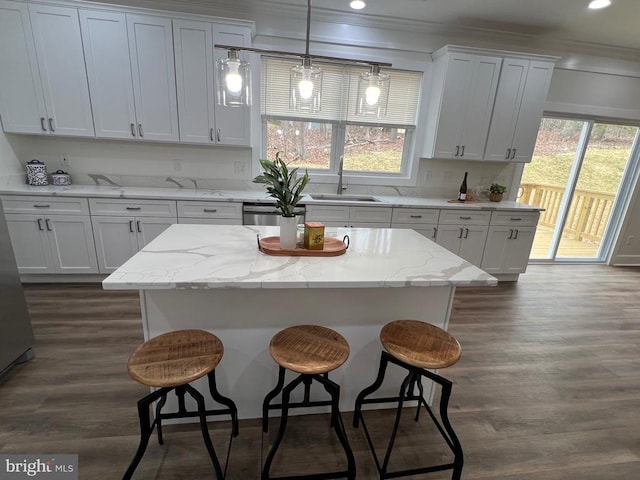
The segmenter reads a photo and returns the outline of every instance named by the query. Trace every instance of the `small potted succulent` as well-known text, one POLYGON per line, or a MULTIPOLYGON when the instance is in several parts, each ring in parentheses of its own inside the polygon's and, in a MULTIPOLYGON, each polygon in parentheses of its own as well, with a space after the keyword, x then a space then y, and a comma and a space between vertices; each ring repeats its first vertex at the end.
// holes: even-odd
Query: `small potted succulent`
POLYGON ((295 249, 297 242, 297 219, 294 213, 294 208, 302 198, 302 192, 310 180, 306 170, 304 176, 297 176, 298 168, 289 168, 286 163, 280 156, 280 152, 277 151, 275 161, 261 159, 260 163, 264 171, 253 179, 254 183, 265 184, 271 197, 276 198, 276 207, 282 214, 280 221, 280 248, 285 249, 295 249))
POLYGON ((489 200, 493 202, 499 202, 503 200, 503 195, 507 190, 505 186, 496 183, 492 183, 489 188, 490 195, 489 196, 489 200))

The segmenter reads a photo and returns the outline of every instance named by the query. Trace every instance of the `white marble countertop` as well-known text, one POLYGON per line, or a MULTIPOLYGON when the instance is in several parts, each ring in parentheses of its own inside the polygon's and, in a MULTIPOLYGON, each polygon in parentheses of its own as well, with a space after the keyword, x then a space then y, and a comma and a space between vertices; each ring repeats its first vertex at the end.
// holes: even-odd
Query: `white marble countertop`
MULTIPOLYGON (((141 199, 199 200, 204 201, 245 202, 274 203, 265 191, 253 190, 218 190, 175 188, 130 187, 85 185, 55 186, 51 185, 39 187, 22 184, 0 186, 0 194, 50 196, 68 196, 141 199)), ((455 209, 459 208, 479 210, 506 210, 535 211, 544 210, 538 207, 510 201, 475 203, 449 203, 448 199, 379 195, 373 194, 378 202, 356 202, 347 200, 348 194, 345 199, 335 200, 315 200, 309 195, 305 195, 301 203, 308 205, 356 205, 376 207, 429 207, 443 209, 455 209)))
POLYGON ((497 285, 495 278, 412 230, 406 229, 372 229, 326 228, 325 236, 342 239, 346 233, 350 238, 350 245, 345 254, 335 257, 306 257, 270 256, 257 249, 257 233, 261 238, 279 235, 279 227, 200 225, 175 224, 165 231, 103 281, 104 289, 123 290, 241 288, 362 288, 497 285))

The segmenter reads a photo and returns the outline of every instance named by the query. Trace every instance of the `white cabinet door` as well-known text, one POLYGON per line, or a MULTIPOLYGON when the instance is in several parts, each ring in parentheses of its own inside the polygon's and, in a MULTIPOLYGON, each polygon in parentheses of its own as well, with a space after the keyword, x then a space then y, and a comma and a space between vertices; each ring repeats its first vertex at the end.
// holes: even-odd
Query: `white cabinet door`
POLYGON ((179 138, 172 28, 171 19, 160 17, 137 15, 126 15, 129 40, 129 49, 133 79, 138 134, 144 139, 148 140, 178 142, 179 138))
POLYGON ((138 238, 138 248, 141 249, 163 232, 170 226, 178 222, 175 218, 157 217, 142 217, 140 218, 136 218, 136 230, 138 238))
POLYGON ((481 265, 488 230, 488 226, 466 225, 461 240, 460 248, 458 254, 460 257, 477 266, 481 265))
POLYGON ((485 160, 530 162, 532 156, 548 90, 553 69, 553 62, 531 61, 523 59, 505 59, 500 79, 485 155, 485 160))
POLYGON ((450 158, 474 160, 482 159, 484 152, 498 81, 502 59, 498 57, 461 53, 452 53, 443 61, 447 62, 440 99, 441 103, 437 118, 430 121, 437 121, 435 142, 430 156, 438 158, 450 158))
POLYGON ((129 55, 126 16, 122 13, 87 10, 79 10, 84 52, 86 61, 96 135, 100 138, 118 138, 127 139, 138 138, 130 60, 129 55))
POLYGON ((437 243, 453 253, 457 255, 460 249, 461 239, 465 229, 460 225, 439 225, 438 228, 436 238, 436 243, 437 243))
POLYGON ((204 22, 173 20, 176 80, 180 137, 180 142, 209 144, 215 143, 216 139, 214 112, 215 97, 214 86, 213 32, 212 24, 204 22))
POLYGON ((86 216, 59 215, 45 217, 45 223, 48 233, 51 249, 53 266, 56 273, 64 273, 85 274, 98 273, 98 267, 90 217, 86 216))
POLYGON ((528 263, 529 257, 535 234, 536 227, 493 226, 489 228, 484 254, 482 261, 481 268, 489 273, 496 274, 517 274, 525 272, 528 263))
POLYGON ((114 271, 135 254, 138 250, 138 245, 137 236, 135 230, 135 217, 120 217, 96 216, 92 218, 92 223, 95 241, 98 264, 100 273, 110 273, 114 271))
POLYGON ((532 157, 549 88, 554 66, 552 62, 530 61, 526 82, 520 106, 512 147, 516 152, 512 152, 511 159, 517 162, 530 162, 532 157))
POLYGON ((50 248, 44 221, 42 217, 38 215, 22 214, 6 214, 6 219, 10 237, 18 268, 19 274, 31 274, 54 273, 54 268, 50 248))
POLYGON ((0 45, 5 47, 0 49, 0 118, 5 132, 37 134, 45 134, 48 130, 46 123, 46 112, 40 77, 27 4, 0 0, 0 45))
POLYGON ((35 45, 47 114, 47 125, 51 133, 57 135, 86 136, 94 136, 94 130, 78 14, 75 8, 30 4, 29 9, 34 36, 35 45))
MULTIPOLYGON (((250 107, 225 107, 214 102, 215 114, 216 132, 215 130, 216 143, 223 145, 229 145, 248 146, 250 143, 250 107)), ((236 46, 250 46, 251 41, 249 29, 245 27, 215 24, 214 27, 214 44, 218 44, 236 46)), ((226 58, 227 51, 215 49, 214 54, 215 62, 220 58, 226 58)), ((241 58, 246 54, 240 53, 241 58)))

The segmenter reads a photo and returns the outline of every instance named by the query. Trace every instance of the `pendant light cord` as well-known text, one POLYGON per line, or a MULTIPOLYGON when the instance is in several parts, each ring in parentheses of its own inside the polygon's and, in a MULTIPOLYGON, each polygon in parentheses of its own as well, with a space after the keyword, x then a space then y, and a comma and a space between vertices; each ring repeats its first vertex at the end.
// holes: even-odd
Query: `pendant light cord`
POLYGON ((311 0, 308 0, 307 22, 306 27, 306 45, 305 56, 309 58, 309 54, 310 32, 310 26, 311 4, 311 0))

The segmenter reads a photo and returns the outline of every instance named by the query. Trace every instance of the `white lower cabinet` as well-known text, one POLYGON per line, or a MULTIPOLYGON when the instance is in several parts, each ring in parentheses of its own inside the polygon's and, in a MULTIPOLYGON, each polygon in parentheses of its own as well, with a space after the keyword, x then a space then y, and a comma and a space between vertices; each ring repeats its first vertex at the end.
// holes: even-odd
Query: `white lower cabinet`
POLYGON ((6 218, 18 268, 19 274, 42 274, 57 273, 89 274, 98 273, 96 254, 91 225, 90 216, 61 215, 13 214, 9 213, 6 218))
POLYGON ((170 226, 176 223, 176 219, 164 217, 102 216, 94 216, 92 221, 100 273, 109 273, 113 272, 147 244, 170 226))
POLYGON ((507 212, 493 212, 482 261, 481 268, 490 274, 516 274, 525 273, 535 235, 539 212, 531 212, 513 213, 507 212))
POLYGON ((482 260, 484 248, 488 230, 488 226, 478 225, 468 225, 461 224, 457 225, 438 225, 436 242, 440 245, 476 266, 480 266, 482 260))

